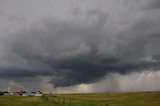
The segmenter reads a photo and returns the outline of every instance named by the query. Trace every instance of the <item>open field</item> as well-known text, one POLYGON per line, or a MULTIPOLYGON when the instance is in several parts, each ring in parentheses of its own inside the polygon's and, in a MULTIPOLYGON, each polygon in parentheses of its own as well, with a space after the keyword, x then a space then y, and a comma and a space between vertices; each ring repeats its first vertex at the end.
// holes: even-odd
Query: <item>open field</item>
POLYGON ((108 106, 160 106, 160 92, 137 92, 135 93, 104 93, 86 94, 64 94, 50 95, 46 95, 42 97, 30 97, 12 96, 0 96, 0 106, 107 106, 108 103, 108 106))

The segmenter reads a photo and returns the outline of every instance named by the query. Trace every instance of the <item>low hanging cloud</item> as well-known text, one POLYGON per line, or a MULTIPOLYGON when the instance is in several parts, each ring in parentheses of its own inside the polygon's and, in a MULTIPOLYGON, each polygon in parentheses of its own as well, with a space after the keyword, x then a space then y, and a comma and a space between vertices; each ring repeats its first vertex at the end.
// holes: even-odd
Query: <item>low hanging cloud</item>
POLYGON ((52 78, 53 77, 47 77, 39 76, 35 78, 29 78, 29 77, 22 80, 15 82, 17 81, 12 80, 0 79, 1 89, 1 90, 5 89, 9 91, 17 91, 21 90, 32 91, 37 91, 39 90, 45 92, 64 93, 92 93, 109 92, 126 92, 145 91, 159 91, 160 87, 159 83, 160 79, 160 71, 144 71, 142 72, 133 72, 129 74, 125 75, 117 73, 111 73, 106 75, 101 79, 93 83, 88 83, 90 84, 85 83, 77 84, 79 85, 74 85, 66 87, 54 87, 53 83, 50 82, 52 78), (6 86, 7 88, 7 89, 5 88, 6 86))
MULTIPOLYGON (((3 1, 4 5, 14 5, 9 8, 1 7, 0 17, 3 17, 0 21, 1 25, 0 38, 0 76, 2 80, 9 82, 11 81, 23 87, 28 79, 33 80, 33 86, 37 81, 37 86, 41 81, 43 84, 43 78, 49 78, 45 86, 50 86, 49 92, 52 88, 57 87, 60 89, 64 89, 69 87, 74 87, 75 91, 83 90, 83 86, 87 87, 85 92, 114 91, 129 91, 126 89, 122 88, 122 85, 129 88, 124 82, 123 75, 130 82, 134 82, 134 78, 137 82, 134 84, 136 90, 159 90, 158 85, 153 88, 148 88, 145 84, 145 87, 137 88, 139 85, 138 80, 134 77, 139 73, 143 75, 154 73, 153 78, 160 68, 160 51, 159 42, 160 38, 159 33, 160 23, 160 9, 158 4, 159 0, 141 0, 137 1, 127 0, 114 0, 108 1, 102 0, 98 1, 94 0, 83 1, 75 1, 69 0, 67 2, 63 0, 60 2, 48 0, 46 1, 39 0, 41 1, 34 0, 27 3, 27 5, 31 5, 31 8, 26 11, 25 1, 14 0, 18 3, 7 1, 3 1), (102 85, 106 82, 106 86, 109 85, 115 81, 115 83, 109 87, 102 86, 96 90, 91 90, 98 84, 102 85), (22 5, 25 8, 19 11, 22 5), (149 70, 149 72, 144 72, 145 70, 149 70), (130 76, 133 77, 130 81, 130 76), (23 81, 18 81, 23 78, 23 81), (27 17, 24 13, 29 15, 27 17), (65 2, 67 4, 63 6, 65 2), (118 81, 119 78, 121 82, 118 81), (115 73, 117 74, 110 74, 115 73)), ((36 89, 36 85, 35 87, 28 87, 28 89, 36 89)), ((11 85, 4 85, 4 88, 7 88, 11 85)), ((152 79, 145 82, 152 83, 152 79)))
POLYGON ((131 73, 128 75, 122 75, 117 73, 106 75, 102 80, 95 82, 97 83, 85 84, 81 84, 73 86, 67 87, 60 87, 56 88, 54 92, 57 93, 96 93, 107 91, 105 92, 113 92, 117 91, 122 92, 126 92, 145 91, 158 91, 160 88, 159 82, 160 78, 160 71, 150 72, 152 71, 145 71, 143 72, 136 72, 131 73))

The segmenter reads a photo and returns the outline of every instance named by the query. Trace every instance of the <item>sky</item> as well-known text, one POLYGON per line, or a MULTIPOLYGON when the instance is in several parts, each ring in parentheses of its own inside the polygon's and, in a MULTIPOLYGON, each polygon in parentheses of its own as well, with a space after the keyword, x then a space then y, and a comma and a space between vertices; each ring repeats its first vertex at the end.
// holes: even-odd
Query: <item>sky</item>
POLYGON ((160 90, 160 84, 158 83, 160 80, 160 27, 160 0, 0 0, 0 90, 16 91, 23 90, 29 91, 38 90, 46 92, 69 93, 78 93, 118 91, 156 91, 160 90))

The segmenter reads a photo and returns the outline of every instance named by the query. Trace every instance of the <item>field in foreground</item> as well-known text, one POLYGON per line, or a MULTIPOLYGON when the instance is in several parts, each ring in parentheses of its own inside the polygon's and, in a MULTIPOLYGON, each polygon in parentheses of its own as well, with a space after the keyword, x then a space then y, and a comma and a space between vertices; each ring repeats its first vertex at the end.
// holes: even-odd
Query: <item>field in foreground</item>
POLYGON ((160 106, 160 92, 137 92, 135 93, 104 93, 86 94, 64 94, 50 95, 46 95, 42 97, 31 97, 13 96, 0 96, 0 106, 107 106, 108 103, 108 106, 160 106))

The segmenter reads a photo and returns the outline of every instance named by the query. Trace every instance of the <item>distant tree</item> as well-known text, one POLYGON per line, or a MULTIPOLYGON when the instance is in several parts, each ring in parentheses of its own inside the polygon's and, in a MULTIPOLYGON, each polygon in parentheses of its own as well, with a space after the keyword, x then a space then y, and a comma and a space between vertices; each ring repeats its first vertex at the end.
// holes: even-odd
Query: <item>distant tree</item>
POLYGON ((38 91, 38 93, 43 94, 41 91, 38 91))

